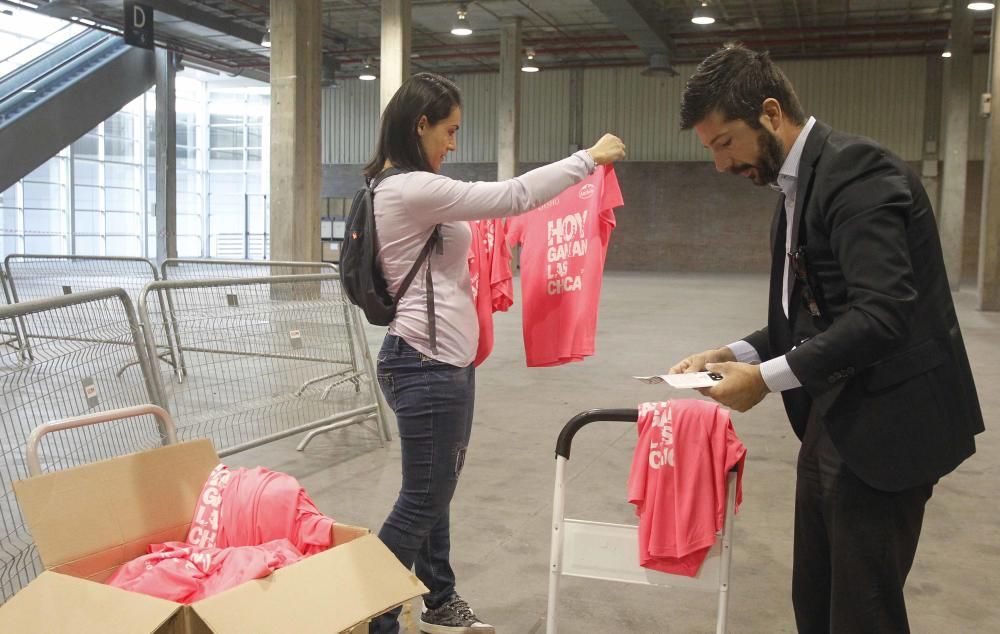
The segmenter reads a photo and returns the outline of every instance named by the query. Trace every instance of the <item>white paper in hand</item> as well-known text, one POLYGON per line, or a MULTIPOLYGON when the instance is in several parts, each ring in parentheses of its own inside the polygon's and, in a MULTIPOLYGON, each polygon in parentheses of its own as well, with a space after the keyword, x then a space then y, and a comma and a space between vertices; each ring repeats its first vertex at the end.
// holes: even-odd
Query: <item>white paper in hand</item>
POLYGON ((701 388, 714 386, 717 382, 723 378, 722 375, 712 372, 696 372, 696 373, 644 376, 635 376, 634 378, 649 384, 658 384, 665 383, 670 386, 676 388, 701 388))

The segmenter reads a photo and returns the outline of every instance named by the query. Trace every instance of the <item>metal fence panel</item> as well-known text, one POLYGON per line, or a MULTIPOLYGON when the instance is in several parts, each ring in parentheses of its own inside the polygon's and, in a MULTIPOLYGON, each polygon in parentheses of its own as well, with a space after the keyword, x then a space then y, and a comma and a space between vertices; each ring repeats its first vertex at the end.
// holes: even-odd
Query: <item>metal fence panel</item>
MULTIPOLYGON (((167 258, 161 265, 161 278, 165 280, 220 278, 241 278, 313 273, 317 274, 338 273, 338 267, 332 263, 316 262, 201 259, 167 258)), ((345 327, 351 330, 347 341, 350 345, 351 363, 355 372, 374 378, 375 371, 360 310, 345 300, 343 306, 345 327)), ((379 399, 378 421, 384 440, 390 440, 391 436, 383 402, 379 399)), ((319 429, 309 433, 297 449, 302 450, 318 434, 327 430, 319 429)), ((177 352, 183 362, 182 351, 177 352)))
MULTIPOLYGON (((20 350, 22 347, 21 339, 16 320, 10 319, 0 320, 0 348, 6 347, 15 350, 20 350)), ((2 293, 3 304, 8 305, 14 303, 8 283, 6 273, 0 269, 0 293, 2 293)))
POLYGON ((122 288, 135 303, 146 284, 160 278, 154 263, 140 257, 84 256, 26 254, 9 254, 4 261, 5 268, 13 294, 14 301, 20 302, 83 291, 116 288, 122 288))
POLYGON ((176 339, 185 372, 182 380, 172 379, 168 368, 160 364, 164 404, 176 421, 179 440, 206 437, 225 455, 300 432, 335 423, 351 424, 381 418, 373 374, 367 365, 356 363, 351 352, 356 324, 353 311, 348 309, 337 274, 196 280, 167 280, 150 284, 140 297, 139 312, 150 343, 166 337, 161 324, 172 323, 176 330, 176 339), (161 296, 169 298, 170 306, 163 305, 161 296))
MULTIPOLYGON (((6 600, 42 571, 31 539, 26 530, 13 491, 13 482, 28 475, 25 462, 25 442, 38 425, 54 420, 158 401, 158 389, 132 303, 122 289, 105 289, 4 306, 0 306, 0 323, 18 323, 31 355, 6 347, 0 347, 0 599, 6 600)), ((50 437, 39 447, 39 458, 44 470, 62 469, 160 445, 164 439, 153 417, 142 417, 107 428, 92 427, 76 429, 50 437)))
MULTIPOLYGON (((147 284, 159 279, 159 271, 151 261, 140 257, 110 256, 86 256, 31 254, 10 254, 4 260, 4 268, 10 288, 11 299, 15 302, 22 302, 84 291, 120 288, 126 292, 133 305, 138 301, 139 294, 147 284)), ((168 336, 156 353, 173 365, 172 332, 168 323, 165 329, 168 336)))

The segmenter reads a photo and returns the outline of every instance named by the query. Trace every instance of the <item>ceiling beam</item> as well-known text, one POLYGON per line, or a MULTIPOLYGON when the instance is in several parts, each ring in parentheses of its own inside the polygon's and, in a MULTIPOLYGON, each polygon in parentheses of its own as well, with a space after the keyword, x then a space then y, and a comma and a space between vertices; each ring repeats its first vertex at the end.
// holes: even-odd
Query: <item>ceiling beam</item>
POLYGON ((670 70, 670 60, 673 54, 673 42, 666 28, 653 17, 647 5, 640 0, 591 0, 594 5, 651 59, 655 56, 664 61, 670 70))
POLYGON ((200 25, 217 32, 258 45, 260 45, 264 32, 235 23, 231 18, 221 17, 190 5, 181 3, 176 0, 142 0, 144 4, 158 11, 191 23, 200 25))

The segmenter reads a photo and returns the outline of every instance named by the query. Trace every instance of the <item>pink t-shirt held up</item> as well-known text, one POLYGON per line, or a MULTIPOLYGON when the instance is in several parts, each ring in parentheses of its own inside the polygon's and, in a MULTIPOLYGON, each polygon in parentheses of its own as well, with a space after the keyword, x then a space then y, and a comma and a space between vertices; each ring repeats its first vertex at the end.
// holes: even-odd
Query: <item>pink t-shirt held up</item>
POLYGON ((593 355, 603 271, 609 239, 616 222, 613 209, 624 204, 613 166, 598 166, 592 174, 531 213, 512 219, 508 231, 508 241, 521 246, 522 325, 527 366, 540 367, 560 365, 593 355))

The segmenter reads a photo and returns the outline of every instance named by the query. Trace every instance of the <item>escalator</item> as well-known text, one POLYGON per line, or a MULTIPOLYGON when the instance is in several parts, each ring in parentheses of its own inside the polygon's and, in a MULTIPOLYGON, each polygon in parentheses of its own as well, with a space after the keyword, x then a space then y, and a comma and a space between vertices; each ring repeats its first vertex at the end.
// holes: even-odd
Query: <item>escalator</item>
POLYGON ((155 54, 151 51, 126 45, 121 36, 97 30, 88 30, 69 39, 0 78, 0 192, 4 191, 77 139, 149 89, 155 82, 155 54))

